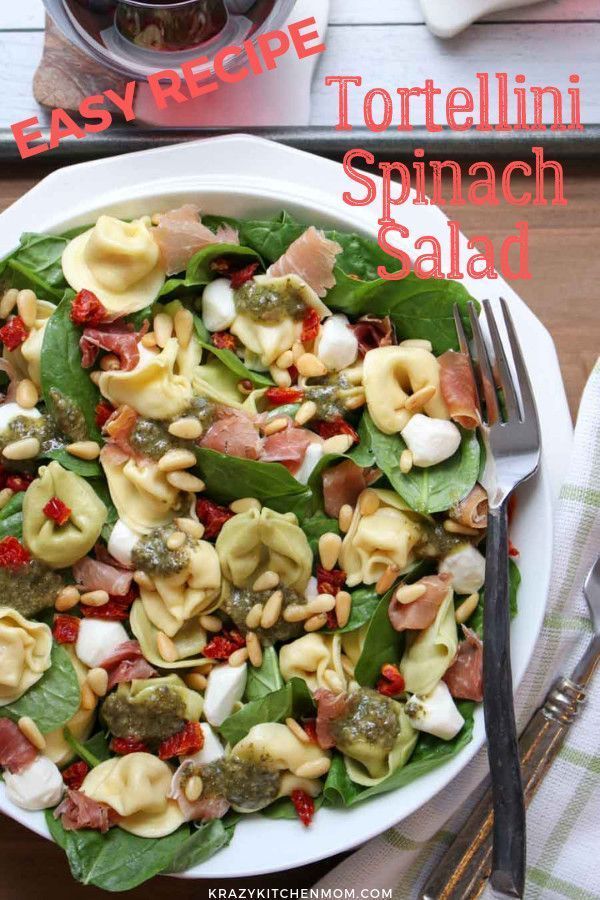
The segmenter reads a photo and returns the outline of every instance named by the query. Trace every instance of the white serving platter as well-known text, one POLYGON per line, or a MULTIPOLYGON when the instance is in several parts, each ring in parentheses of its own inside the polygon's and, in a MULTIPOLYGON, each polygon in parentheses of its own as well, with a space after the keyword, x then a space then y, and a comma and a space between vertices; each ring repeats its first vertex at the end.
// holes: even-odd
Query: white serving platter
POLYGON ((450 38, 461 32, 475 21, 493 13, 540 2, 540 0, 462 0, 458 3, 447 0, 421 0, 421 5, 427 26, 434 35, 443 38, 450 38))
MULTIPOLYGON (((56 170, 0 215, 0 257, 14 248, 22 231, 59 231, 90 222, 103 212, 129 217, 167 209, 184 202, 196 201, 204 212, 253 217, 274 214, 284 208, 301 221, 377 236, 377 208, 351 208, 342 201, 342 193, 352 187, 339 164, 254 137, 234 135, 105 159, 56 170)), ((475 281, 465 277, 464 284, 477 299, 506 297, 520 334, 538 404, 543 442, 542 462, 539 475, 522 489, 511 536, 521 552, 520 612, 512 628, 513 681, 518 685, 531 658, 545 610, 551 561, 553 501, 562 481, 571 442, 571 423, 554 345, 547 331, 504 280, 475 281)), ((241 823, 230 846, 183 876, 221 878, 251 876, 293 868, 348 850, 405 818, 445 788, 485 742, 482 708, 476 712, 473 740, 456 758, 404 788, 348 810, 321 809, 310 829, 295 821, 277 821, 257 816, 241 823)), ((413 235, 435 235, 447 247, 446 216, 436 207, 405 205, 401 219, 413 235)), ((9 802, 0 785, 0 810, 40 835, 49 836, 42 814, 19 810, 9 802)), ((465 237, 461 249, 468 256, 465 237)))

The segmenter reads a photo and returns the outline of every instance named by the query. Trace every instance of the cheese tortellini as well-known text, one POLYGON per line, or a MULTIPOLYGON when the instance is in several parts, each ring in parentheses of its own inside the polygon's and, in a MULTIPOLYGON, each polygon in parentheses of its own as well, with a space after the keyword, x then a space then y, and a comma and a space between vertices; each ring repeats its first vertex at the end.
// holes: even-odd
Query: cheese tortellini
POLYGON ((369 585, 375 584, 390 565, 395 565, 400 573, 412 561, 414 548, 425 539, 425 533, 419 521, 419 517, 408 508, 397 494, 388 490, 374 490, 380 502, 376 511, 368 515, 361 513, 359 497, 350 527, 343 541, 340 556, 340 564, 347 576, 347 584, 352 587, 362 583, 369 585))
POLYGON ((410 394, 430 385, 436 388, 436 392, 424 407, 425 413, 434 418, 449 419, 449 415, 441 394, 439 364, 431 352, 421 348, 397 346, 385 346, 370 350, 364 357, 363 382, 368 410, 377 428, 385 434, 393 434, 402 430, 411 418, 411 413, 405 409, 405 404, 410 394))
POLYGON ((151 419, 166 420, 175 418, 185 412, 189 407, 193 397, 191 382, 188 378, 175 372, 178 357, 181 352, 176 338, 170 338, 162 351, 151 358, 145 358, 131 371, 118 370, 102 372, 99 378, 99 387, 102 394, 113 406, 130 405, 140 416, 151 419))
POLYGON ((167 662, 161 655, 158 648, 158 639, 159 630, 150 620, 146 614, 142 600, 138 599, 134 603, 131 609, 129 623, 134 636, 138 640, 144 657, 151 665, 160 668, 174 669, 196 667, 210 667, 212 661, 200 655, 207 642, 207 635, 196 616, 190 619, 171 637, 177 654, 177 660, 167 662))
POLYGON ((151 838, 163 837, 175 831, 185 820, 177 801, 168 798, 173 773, 169 765, 152 754, 141 752, 135 752, 121 757, 114 757, 101 763, 89 772, 81 787, 81 791, 90 798, 109 805, 118 815, 118 824, 122 829, 140 837, 151 838))
POLYGON ((95 293, 110 313, 123 316, 143 309, 155 300, 165 280, 165 272, 158 245, 154 240, 148 221, 140 219, 128 223, 107 215, 101 215, 94 227, 72 239, 63 252, 62 265, 66 280, 75 291, 87 289, 95 293))
POLYGON ((390 749, 372 738, 359 737, 337 746, 345 755, 344 761, 349 776, 355 783, 366 786, 372 786, 381 782, 393 772, 403 767, 409 759, 417 742, 418 733, 412 726, 403 705, 390 699, 398 718, 398 731, 390 749))
POLYGON ((251 587, 258 576, 267 570, 277 572, 283 585, 303 594, 311 575, 313 556, 306 537, 293 513, 280 514, 264 506, 259 512, 256 508, 234 516, 223 527, 215 544, 225 580, 239 588, 251 587))
POLYGON ((106 508, 96 493, 84 478, 63 468, 56 460, 38 470, 38 478, 32 482, 25 494, 23 505, 23 539, 31 554, 52 568, 65 568, 72 565, 88 553, 96 543, 107 515, 106 508), (60 498, 70 510, 69 520, 63 525, 59 525, 44 513, 44 507, 54 497, 60 498))
POLYGON ((32 380, 38 389, 41 389, 41 355, 45 329, 49 319, 57 307, 50 302, 37 299, 36 319, 28 334, 27 338, 16 349, 11 351, 5 346, 3 352, 4 357, 11 362, 20 376, 32 380))
POLYGON ((193 374, 192 382, 194 393, 215 403, 238 409, 242 408, 242 396, 238 388, 239 376, 226 367, 215 357, 210 355, 206 362, 196 367, 193 374))
POLYGON ((145 613, 152 624, 171 637, 175 636, 187 621, 202 614, 214 610, 218 604, 221 587, 221 572, 217 552, 212 544, 202 540, 195 542, 189 549, 189 560, 187 566, 176 574, 167 576, 153 575, 154 591, 150 591, 145 586, 140 586, 140 594, 145 613))
POLYGON ((339 693, 352 686, 354 666, 359 658, 364 637, 364 629, 346 634, 334 634, 310 633, 281 646, 279 658, 281 674, 286 682, 297 676, 304 680, 312 692, 323 688, 339 693))
POLYGON ((453 600, 453 591, 451 587, 437 614, 435 621, 425 630, 408 635, 406 648, 400 664, 400 670, 404 678, 406 691, 414 694, 425 695, 431 692, 455 659, 458 647, 458 639, 453 600))
POLYGON ((167 481, 165 472, 160 471, 157 464, 146 459, 139 462, 134 458, 124 458, 112 452, 112 448, 106 446, 99 457, 106 476, 111 497, 120 518, 131 530, 138 534, 146 534, 154 529, 170 522, 181 498, 180 492, 167 481))
POLYGON ((0 708, 17 700, 42 677, 51 664, 52 633, 46 624, 25 619, 18 611, 4 605, 0 610, 0 708))
MULTIPOLYGON (((46 745, 44 752, 57 766, 61 767, 65 765, 76 755, 74 750, 64 737, 65 726, 69 729, 70 734, 78 741, 85 742, 91 733, 96 717, 96 710, 81 707, 66 724, 45 735, 46 745)), ((65 643, 64 648, 69 655, 81 688, 86 680, 88 669, 79 659, 74 651, 74 645, 65 643)))

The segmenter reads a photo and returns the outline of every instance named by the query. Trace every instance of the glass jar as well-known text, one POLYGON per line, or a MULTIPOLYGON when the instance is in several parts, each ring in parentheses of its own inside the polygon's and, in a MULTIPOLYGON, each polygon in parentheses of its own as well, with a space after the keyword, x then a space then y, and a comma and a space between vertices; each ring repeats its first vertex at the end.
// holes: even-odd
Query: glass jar
POLYGON ((226 24, 228 15, 224 0, 151 0, 118 0, 114 22, 121 35, 127 40, 142 48, 155 51, 174 52, 189 49, 208 42, 222 31, 226 24))

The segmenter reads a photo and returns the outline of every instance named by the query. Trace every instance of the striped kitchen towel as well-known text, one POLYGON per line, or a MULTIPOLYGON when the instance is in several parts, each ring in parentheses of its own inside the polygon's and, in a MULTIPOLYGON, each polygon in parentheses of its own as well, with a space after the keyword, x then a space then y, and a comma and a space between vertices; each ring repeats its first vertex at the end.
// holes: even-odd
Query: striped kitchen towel
MULTIPOLYGON (((555 522, 555 555, 548 608, 534 657, 516 696, 518 724, 523 728, 558 674, 569 673, 590 640, 591 626, 582 589, 584 577, 600 552, 600 360, 590 377, 582 398, 567 480, 560 493, 555 522)), ((528 864, 525 897, 529 900, 600 900, 600 853, 597 848, 600 823, 600 677, 598 673, 581 719, 572 727, 567 740, 528 810, 528 864)), ((486 754, 483 748, 470 765, 437 797, 399 825, 363 846, 318 883, 319 888, 353 887, 358 897, 361 889, 392 888, 394 900, 412 900, 419 897, 424 884, 469 812, 468 798, 487 772, 486 754)), ((488 886, 483 896, 487 900, 493 896, 488 886)))

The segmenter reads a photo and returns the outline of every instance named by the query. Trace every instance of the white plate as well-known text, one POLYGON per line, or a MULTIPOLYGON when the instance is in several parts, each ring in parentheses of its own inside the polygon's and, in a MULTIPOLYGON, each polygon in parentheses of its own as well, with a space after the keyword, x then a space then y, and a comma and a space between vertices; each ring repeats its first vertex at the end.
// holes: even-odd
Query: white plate
POLYGON ((540 2, 540 0, 463 0, 459 3, 442 0, 421 0, 421 5, 425 18, 426 24, 432 33, 441 38, 450 38, 462 31, 477 20, 496 12, 540 2))
MULTIPOLYGON (((341 197, 350 186, 341 165, 253 137, 239 135, 212 139, 71 166, 51 174, 0 216, 0 258, 14 247, 22 231, 59 231, 92 221, 101 211, 129 217, 171 207, 186 201, 197 201, 204 212, 244 216, 271 215, 284 208, 302 221, 377 235, 377 211, 346 207, 341 197)), ((544 445, 540 475, 523 489, 511 536, 521 551, 520 613, 513 626, 512 658, 515 684, 521 680, 531 656, 544 613, 551 559, 552 507, 568 454, 571 435, 569 415, 554 347, 547 331, 503 280, 473 281, 465 278, 465 285, 477 299, 505 297, 509 302, 522 340, 538 404, 544 445)), ((220 878, 258 875, 303 865, 354 847, 406 817, 446 787, 482 745, 484 738, 482 709, 476 712, 473 741, 453 760, 400 790, 348 810, 321 810, 308 830, 295 821, 275 821, 257 816, 241 823, 230 846, 183 876, 220 878)), ((437 208, 404 206, 401 218, 413 235, 438 235, 443 247, 448 244, 444 216, 437 208)), ((42 815, 17 809, 5 798, 3 785, 0 789, 0 810, 39 834, 49 836, 42 815)))

